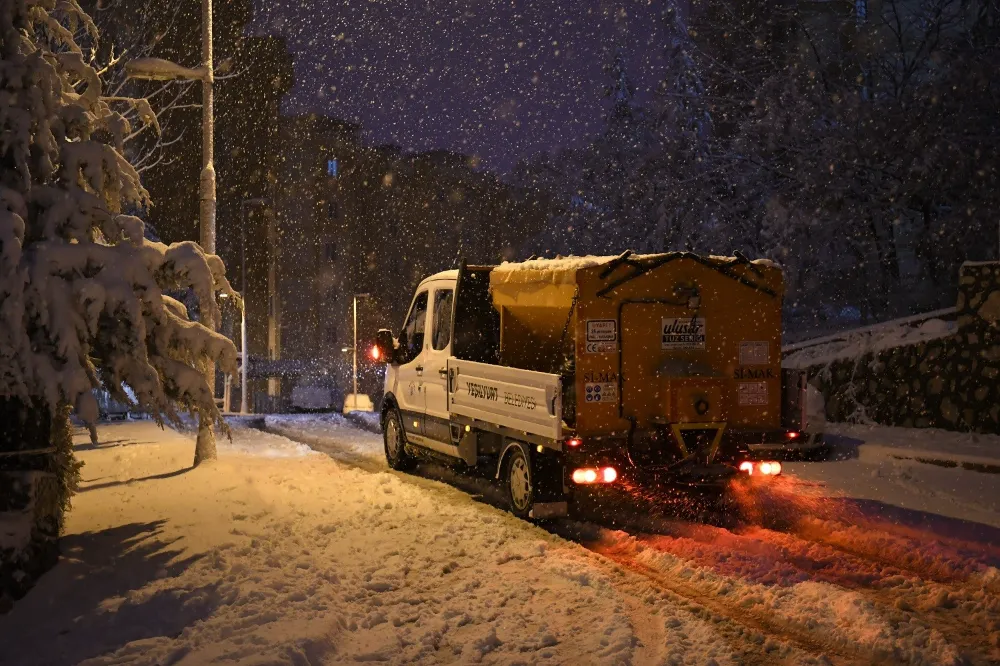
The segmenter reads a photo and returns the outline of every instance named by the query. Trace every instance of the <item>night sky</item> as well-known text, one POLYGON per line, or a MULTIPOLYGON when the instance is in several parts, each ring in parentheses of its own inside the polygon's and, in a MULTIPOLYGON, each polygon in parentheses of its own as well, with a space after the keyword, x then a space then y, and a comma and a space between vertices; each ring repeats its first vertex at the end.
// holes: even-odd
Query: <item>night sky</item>
POLYGON ((281 0, 258 7, 256 32, 285 36, 295 59, 296 85, 285 101, 284 113, 318 112, 362 123, 369 143, 395 143, 409 150, 443 148, 478 156, 486 168, 506 172, 521 158, 562 146, 577 145, 600 130, 607 105, 602 94, 609 80, 603 69, 617 47, 625 53, 639 99, 648 98, 663 74, 663 39, 659 16, 663 0, 573 0, 313 0, 281 0))

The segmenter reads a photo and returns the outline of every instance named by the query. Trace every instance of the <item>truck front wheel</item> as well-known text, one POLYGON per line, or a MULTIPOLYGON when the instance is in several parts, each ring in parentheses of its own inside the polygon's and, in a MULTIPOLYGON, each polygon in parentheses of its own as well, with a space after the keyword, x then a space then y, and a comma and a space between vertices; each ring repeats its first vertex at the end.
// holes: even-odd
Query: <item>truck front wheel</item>
POLYGON ((406 440, 399 414, 396 409, 391 409, 387 415, 383 429, 385 454, 388 466, 393 470, 402 471, 412 469, 415 460, 405 451, 406 440))
POLYGON ((520 445, 512 448, 507 461, 505 479, 509 506, 512 513, 523 519, 529 518, 534 499, 534 489, 530 462, 520 445))

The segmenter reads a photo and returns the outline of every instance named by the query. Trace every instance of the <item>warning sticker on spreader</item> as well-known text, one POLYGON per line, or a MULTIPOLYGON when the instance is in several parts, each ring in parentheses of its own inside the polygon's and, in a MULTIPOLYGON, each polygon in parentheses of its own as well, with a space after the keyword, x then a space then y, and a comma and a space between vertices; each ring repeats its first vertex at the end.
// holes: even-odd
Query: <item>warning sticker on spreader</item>
POLYGON ((738 406, 766 406, 768 403, 768 387, 766 382, 742 382, 737 384, 738 390, 738 406))
POLYGON ((605 403, 617 401, 617 383, 585 383, 585 402, 590 403, 605 403))
POLYGON ((585 353, 614 353, 618 351, 618 341, 617 320, 587 320, 586 325, 586 340, 585 353))
POLYGON ((663 318, 661 330, 661 349, 666 350, 697 349, 705 349, 706 337, 706 320, 702 318, 663 318))

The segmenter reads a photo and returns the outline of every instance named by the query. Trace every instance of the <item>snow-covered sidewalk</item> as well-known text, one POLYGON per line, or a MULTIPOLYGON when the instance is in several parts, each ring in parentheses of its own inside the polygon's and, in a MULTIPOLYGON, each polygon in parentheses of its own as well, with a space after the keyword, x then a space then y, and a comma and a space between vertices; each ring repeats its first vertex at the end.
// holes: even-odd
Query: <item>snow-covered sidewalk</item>
POLYGON ((394 474, 369 472, 342 465, 279 436, 241 429, 216 463, 190 470, 194 442, 146 422, 101 427, 101 446, 79 445, 84 482, 69 518, 62 561, 0 622, 0 661, 4 664, 202 664, 219 662, 249 664, 314 664, 358 661, 492 663, 620 663, 656 661, 679 649, 677 641, 665 642, 667 625, 696 663, 733 663, 733 650, 703 622, 684 610, 664 607, 636 626, 629 613, 659 597, 643 600, 617 585, 627 574, 578 546, 473 500, 446 485, 429 482, 417 486, 394 474))

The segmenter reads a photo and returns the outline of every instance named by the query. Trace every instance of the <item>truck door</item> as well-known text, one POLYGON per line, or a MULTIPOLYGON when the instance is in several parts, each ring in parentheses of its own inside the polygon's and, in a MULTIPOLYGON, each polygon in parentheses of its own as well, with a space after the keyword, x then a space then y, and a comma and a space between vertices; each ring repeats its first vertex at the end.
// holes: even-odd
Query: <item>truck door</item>
POLYGON ((424 384, 425 374, 425 334, 427 327, 429 291, 425 289, 417 293, 399 338, 397 380, 395 388, 395 394, 406 433, 416 435, 422 435, 425 406, 424 384))
POLYGON ((425 418, 423 426, 424 436, 442 443, 451 444, 450 428, 449 423, 447 361, 451 353, 451 346, 454 294, 454 286, 450 283, 432 284, 429 330, 431 334, 424 353, 424 376, 425 418))

